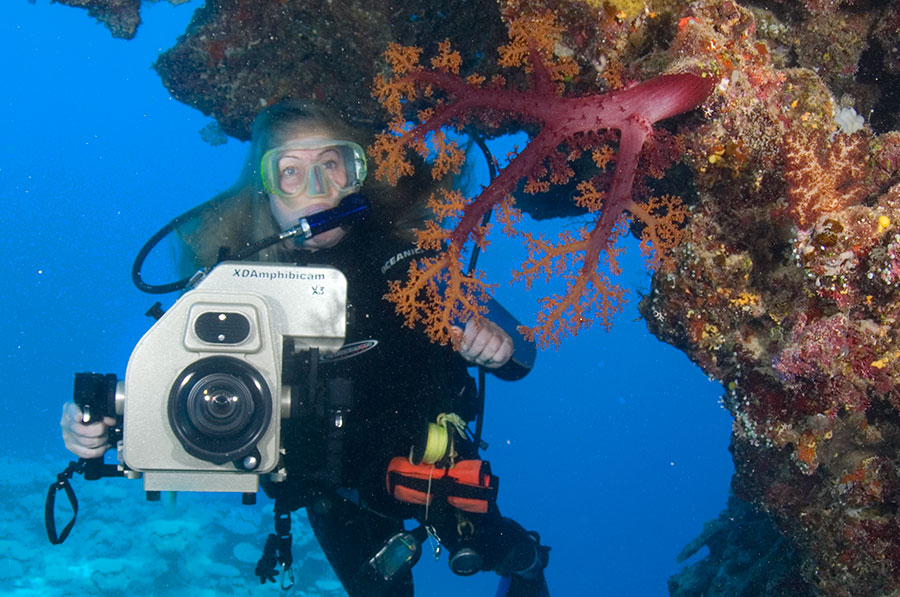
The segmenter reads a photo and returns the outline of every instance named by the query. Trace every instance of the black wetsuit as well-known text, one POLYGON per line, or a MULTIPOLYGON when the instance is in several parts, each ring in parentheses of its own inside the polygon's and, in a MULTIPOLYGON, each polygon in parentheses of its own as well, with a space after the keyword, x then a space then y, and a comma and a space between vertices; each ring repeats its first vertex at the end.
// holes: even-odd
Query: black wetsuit
MULTIPOLYGON (((415 440, 439 414, 453 412, 472 422, 479 408, 475 384, 467 370, 467 363, 450 347, 432 343, 420 330, 407 329, 384 296, 389 279, 403 279, 416 252, 412 244, 384 236, 366 226, 359 226, 347 239, 331 249, 297 252, 295 258, 301 265, 324 265, 338 268, 348 280, 348 328, 342 358, 302 356, 287 364, 285 374, 294 389, 294 401, 302 406, 301 413, 283 423, 287 481, 266 488, 294 508, 306 506, 310 522, 327 558, 351 596, 412 595, 412 577, 408 572, 390 586, 374 586, 358 575, 361 568, 402 526, 403 519, 424 518, 424 508, 395 500, 385 488, 386 469, 392 457, 408 455, 415 440), (340 428, 333 424, 336 412, 340 412, 340 428)), ((494 505, 487 514, 464 514, 473 523, 471 537, 459 536, 457 512, 448 506, 432 505, 427 520, 451 554, 464 543, 483 557, 483 569, 508 574, 531 565, 536 541, 514 522, 501 516, 494 505)), ((512 380, 528 372, 512 362, 497 371, 497 376, 512 380)), ((463 459, 478 457, 470 441, 456 445, 463 459)), ((538 570, 536 586, 543 587, 543 575, 538 570)), ((518 594, 541 594, 538 590, 518 594)))

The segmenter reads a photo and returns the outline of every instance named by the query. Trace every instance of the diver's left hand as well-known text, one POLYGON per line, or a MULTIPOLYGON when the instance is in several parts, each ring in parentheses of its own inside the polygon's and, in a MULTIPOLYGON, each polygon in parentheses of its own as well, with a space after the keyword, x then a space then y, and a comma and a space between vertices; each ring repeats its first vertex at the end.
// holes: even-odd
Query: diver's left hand
POLYGON ((462 336, 458 352, 468 361, 493 370, 507 364, 513 353, 513 342, 509 334, 496 324, 486 319, 479 320, 471 319, 466 323, 464 330, 454 325, 453 331, 462 336))

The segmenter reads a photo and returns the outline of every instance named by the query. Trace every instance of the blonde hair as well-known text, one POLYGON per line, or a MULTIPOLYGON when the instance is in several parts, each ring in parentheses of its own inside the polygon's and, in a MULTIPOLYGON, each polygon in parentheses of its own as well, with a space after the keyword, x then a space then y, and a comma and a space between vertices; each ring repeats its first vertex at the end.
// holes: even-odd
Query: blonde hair
MULTIPOLYGON (((287 100, 263 109, 254 120, 250 147, 240 175, 231 187, 207 202, 197 217, 179 226, 177 232, 187 249, 182 269, 186 272, 214 265, 223 249, 233 254, 258 241, 281 231, 269 208, 269 200, 263 187, 259 171, 262 158, 267 151, 301 135, 320 134, 337 139, 350 140, 367 147, 371 136, 353 128, 325 107, 307 101, 287 100)), ((364 192, 373 203, 372 218, 396 234, 411 236, 411 228, 419 224, 426 215, 421 206, 424 201, 417 201, 430 185, 415 178, 396 188, 367 181, 364 192)), ((280 243, 259 253, 253 259, 259 261, 285 261, 288 256, 280 243)))

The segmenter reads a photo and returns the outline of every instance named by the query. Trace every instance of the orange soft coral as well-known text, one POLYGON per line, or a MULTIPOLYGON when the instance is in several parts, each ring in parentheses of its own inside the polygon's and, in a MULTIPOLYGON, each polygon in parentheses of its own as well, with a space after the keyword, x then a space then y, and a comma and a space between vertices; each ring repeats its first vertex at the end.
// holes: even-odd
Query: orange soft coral
POLYGON ((569 163, 588 151, 599 165, 616 164, 607 190, 599 191, 590 183, 575 200, 592 214, 592 221, 581 233, 563 233, 556 245, 523 234, 531 255, 514 276, 529 285, 539 276, 562 276, 568 283, 564 294, 543 299, 537 325, 522 331, 542 345, 556 344, 599 319, 607 327, 610 316, 620 310, 625 293, 602 272, 618 273, 616 243, 630 214, 644 222, 645 249, 653 254, 653 265, 665 264, 665 254, 679 239, 679 229, 687 211, 676 199, 665 197, 640 204, 632 199, 632 188, 643 148, 658 141, 652 124, 700 106, 716 83, 713 77, 690 73, 663 75, 630 87, 608 93, 563 97, 563 82, 578 71, 573 61, 554 53, 561 30, 550 12, 510 22, 510 42, 500 49, 501 64, 526 70, 532 83, 527 90, 512 89, 501 76, 486 84, 482 76, 458 76, 459 59, 447 44, 442 44, 430 70, 419 66, 419 51, 392 44, 385 55, 394 75, 376 78, 374 94, 391 115, 393 124, 372 145, 379 178, 392 183, 412 170, 407 149, 433 159, 435 177, 458 171, 464 157, 460 148, 441 134, 443 126, 460 128, 474 120, 489 127, 507 121, 535 123, 541 130, 476 198, 466 199, 452 193, 431 201, 438 220, 419 233, 419 245, 442 251, 438 256, 412 265, 408 282, 395 284, 388 295, 411 326, 423 321, 433 340, 451 340, 450 325, 479 314, 479 300, 487 289, 479 277, 462 274, 460 257, 469 241, 484 247, 487 232, 482 224, 484 214, 502 205, 505 232, 515 234, 512 192, 519 180, 526 179, 526 190, 537 191, 568 182, 574 173, 569 163), (431 106, 417 114, 416 124, 407 125, 404 108, 422 100, 431 106), (612 140, 618 148, 614 158, 609 146, 612 140))

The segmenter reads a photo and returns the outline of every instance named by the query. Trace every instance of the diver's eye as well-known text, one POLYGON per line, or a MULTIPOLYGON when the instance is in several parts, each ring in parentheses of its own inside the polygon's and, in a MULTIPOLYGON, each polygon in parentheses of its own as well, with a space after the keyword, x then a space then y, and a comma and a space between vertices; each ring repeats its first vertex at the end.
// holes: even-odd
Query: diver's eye
POLYGON ((287 167, 282 169, 281 171, 281 175, 284 176, 294 176, 297 174, 297 170, 295 167, 291 166, 292 167, 287 167))
POLYGON ((335 160, 328 160, 322 163, 323 167, 327 170, 336 170, 339 166, 338 162, 335 160))

